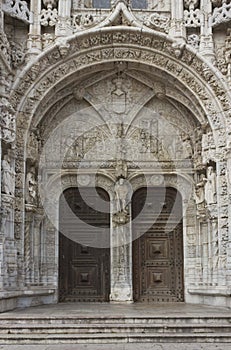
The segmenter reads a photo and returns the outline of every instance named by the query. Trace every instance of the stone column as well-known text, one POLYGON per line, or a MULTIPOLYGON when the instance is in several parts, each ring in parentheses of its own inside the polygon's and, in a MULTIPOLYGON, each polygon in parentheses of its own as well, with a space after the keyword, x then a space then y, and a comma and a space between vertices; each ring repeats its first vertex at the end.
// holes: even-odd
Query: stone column
POLYGON ((25 281, 26 285, 30 285, 32 281, 32 253, 32 240, 34 228, 34 212, 35 208, 34 207, 30 205, 26 205, 25 225, 24 228, 24 256, 25 266, 25 281))
POLYGON ((176 39, 183 41, 187 40, 186 39, 186 29, 184 25, 184 5, 183 0, 171 0, 171 27, 169 33, 170 35, 176 39))
POLYGON ((221 159, 217 161, 216 165, 217 183, 217 203, 216 208, 218 220, 218 247, 219 251, 218 274, 218 283, 220 287, 229 287, 229 284, 227 283, 228 267, 227 269, 229 239, 230 235, 229 228, 229 214, 230 203, 229 205, 230 197, 230 187, 228 187, 228 183, 226 175, 226 169, 229 169, 227 162, 223 157, 221 153, 221 159))
POLYGON ((69 0, 59 0, 58 9, 58 22, 56 25, 55 33, 57 37, 64 37, 72 34, 73 32, 71 25, 71 1, 69 0))
POLYGON ((113 302, 133 302, 132 270, 132 240, 131 217, 131 211, 129 207, 129 212, 122 211, 120 212, 116 212, 113 216, 111 228, 111 291, 110 300, 113 302))
POLYGON ((212 14, 212 4, 210 0, 201 0, 202 23, 201 26, 200 44, 199 51, 202 55, 213 62, 215 59, 214 44, 213 40, 212 27, 210 22, 210 18, 212 14))
POLYGON ((202 263, 203 281, 203 285, 207 285, 208 283, 208 222, 203 222, 201 226, 202 242, 202 263))
POLYGON ((41 0, 31 0, 31 7, 30 9, 33 14, 33 21, 30 25, 29 31, 28 44, 29 56, 32 55, 36 55, 40 53, 42 49, 41 34, 40 14, 41 12, 41 0))
POLYGON ((42 216, 38 214, 36 214, 35 217, 35 222, 33 236, 33 276, 34 284, 40 284, 41 280, 40 279, 40 275, 41 255, 41 230, 40 225, 42 221, 42 216))

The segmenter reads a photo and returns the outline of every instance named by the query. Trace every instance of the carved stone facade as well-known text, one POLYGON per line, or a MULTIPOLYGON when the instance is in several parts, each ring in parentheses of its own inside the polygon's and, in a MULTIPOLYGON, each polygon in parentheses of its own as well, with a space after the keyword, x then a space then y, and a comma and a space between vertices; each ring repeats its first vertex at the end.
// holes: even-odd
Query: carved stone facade
MULTIPOLYGON (((134 249, 138 250, 137 256, 143 257, 138 243, 134 246, 134 222, 133 203, 134 193, 143 187, 147 189, 147 201, 138 216, 142 227, 141 237, 150 229, 146 224, 157 215, 157 226, 153 225, 151 235, 140 243, 141 250, 151 240, 147 255, 155 259, 164 252, 166 259, 154 265, 157 270, 146 276, 152 286, 158 285, 159 293, 170 278, 174 290, 174 274, 164 272, 164 264, 171 264, 171 251, 168 259, 167 244, 178 238, 176 259, 181 259, 180 280, 185 282, 180 287, 180 295, 165 298, 195 303, 230 306, 231 262, 231 67, 230 1, 190 0, 102 1, 38 0, 30 1, 4 1, 1 5, 0 32, 1 47, 0 58, 1 205, 0 244, 0 311, 17 307, 58 302, 60 285, 59 266, 62 253, 59 248, 60 224, 60 197, 64 191, 73 188, 100 188, 108 193, 110 200, 110 228, 105 231, 110 256, 109 289, 108 300, 116 302, 133 302, 137 287, 139 264, 134 261, 134 249), (161 209, 150 214, 156 200, 151 195, 153 188, 175 189, 182 213, 180 221, 176 222, 178 208, 164 198, 158 199, 161 209), (154 234, 159 226, 161 232, 154 234)), ((86 255, 88 251, 79 247, 90 246, 89 242, 80 237, 75 243, 80 244, 73 254, 79 251, 86 255)), ((88 272, 84 270, 80 273, 80 286, 88 283, 88 272)), ((95 209, 103 212, 104 205, 99 197, 95 209)), ((146 296, 144 300, 159 300, 158 296, 146 296)), ((97 239, 91 239, 92 249, 97 248, 97 239)), ((66 238, 76 241, 72 230, 66 238)), ((90 209, 88 215, 96 215, 90 209)), ((89 292, 81 287, 84 294, 89 292)))

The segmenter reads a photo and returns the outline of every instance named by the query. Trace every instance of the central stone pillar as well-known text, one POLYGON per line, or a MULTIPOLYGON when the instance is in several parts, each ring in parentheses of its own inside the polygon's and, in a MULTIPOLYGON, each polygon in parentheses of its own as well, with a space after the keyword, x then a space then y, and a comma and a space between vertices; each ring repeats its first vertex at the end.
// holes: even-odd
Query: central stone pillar
MULTIPOLYGON (((133 302, 133 296, 132 273, 132 237, 131 212, 131 208, 130 203, 127 209, 123 209, 120 211, 113 210, 112 212, 114 213, 112 218, 111 233, 111 289, 110 300, 113 302, 133 302)), ((112 209, 115 209, 114 204, 112 209)))

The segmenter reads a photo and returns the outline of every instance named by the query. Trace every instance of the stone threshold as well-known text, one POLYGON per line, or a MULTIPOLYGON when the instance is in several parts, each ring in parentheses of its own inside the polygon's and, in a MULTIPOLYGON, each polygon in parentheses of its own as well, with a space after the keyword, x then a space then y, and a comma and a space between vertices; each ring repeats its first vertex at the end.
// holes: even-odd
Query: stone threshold
POLYGON ((211 286, 212 289, 208 289, 208 287, 204 288, 202 287, 192 288, 188 289, 188 293, 193 294, 201 295, 212 296, 231 296, 231 289, 229 288, 223 288, 219 287, 211 286))
POLYGON ((16 291, 8 291, 0 292, 0 300, 5 299, 29 296, 29 297, 34 296, 49 295, 54 294, 56 290, 51 288, 41 288, 37 289, 31 289, 16 291))

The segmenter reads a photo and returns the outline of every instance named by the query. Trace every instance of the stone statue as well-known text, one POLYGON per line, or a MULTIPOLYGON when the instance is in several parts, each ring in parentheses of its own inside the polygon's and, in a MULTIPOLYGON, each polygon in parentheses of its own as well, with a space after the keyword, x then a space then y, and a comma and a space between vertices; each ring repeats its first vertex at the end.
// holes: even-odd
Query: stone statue
POLYGON ((10 156, 8 154, 6 155, 5 155, 2 161, 2 192, 8 195, 14 195, 15 185, 15 173, 13 168, 11 164, 10 156))
POLYGON ((201 174, 200 179, 200 181, 196 184, 195 191, 195 196, 196 204, 199 205, 203 204, 205 200, 205 182, 203 174, 201 174))
POLYGON ((131 199, 131 195, 132 191, 131 186, 125 179, 121 177, 116 183, 115 186, 115 194, 116 206, 117 212, 125 212, 127 211, 126 208, 129 203, 131 199))
POLYGON ((36 194, 37 196, 36 188, 37 184, 35 176, 35 169, 36 168, 32 167, 31 168, 27 174, 26 179, 26 203, 29 204, 36 204, 36 194))
POLYGON ((207 205, 213 204, 216 203, 216 174, 212 166, 209 166, 207 170, 207 178, 204 178, 205 182, 205 198, 207 205))

